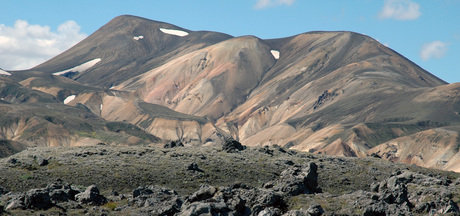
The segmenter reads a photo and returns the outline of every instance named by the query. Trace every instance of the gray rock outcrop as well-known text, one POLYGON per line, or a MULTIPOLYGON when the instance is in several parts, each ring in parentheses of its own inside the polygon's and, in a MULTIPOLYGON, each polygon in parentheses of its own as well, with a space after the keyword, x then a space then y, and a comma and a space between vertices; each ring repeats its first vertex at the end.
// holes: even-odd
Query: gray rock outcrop
POLYGON ((85 191, 76 195, 75 196, 75 200, 83 204, 96 205, 101 205, 107 202, 107 200, 104 196, 100 195, 99 189, 94 185, 90 185, 92 186, 87 187, 85 191))
POLYGON ((183 201, 182 197, 178 195, 176 191, 163 188, 155 186, 148 186, 146 187, 140 187, 134 190, 132 194, 133 198, 129 200, 130 204, 142 209, 142 212, 148 212, 154 215, 173 215, 180 211, 183 201))
POLYGON ((317 165, 314 163, 310 163, 303 167, 299 166, 295 166, 286 170, 282 172, 279 179, 273 182, 269 182, 264 185, 265 188, 272 188, 276 191, 279 191, 289 196, 293 196, 301 194, 311 194, 321 192, 321 190, 318 186, 318 180, 317 165))
POLYGON ((79 191, 73 188, 68 184, 63 184, 60 182, 48 184, 47 187, 39 189, 32 189, 24 193, 9 193, 1 196, 2 203, 6 203, 5 210, 25 209, 42 210, 46 210, 50 208, 71 202, 75 203, 74 207, 78 205, 77 201, 81 204, 96 205, 100 205, 106 202, 106 198, 100 195, 98 189, 94 186, 90 186, 84 191, 79 191))

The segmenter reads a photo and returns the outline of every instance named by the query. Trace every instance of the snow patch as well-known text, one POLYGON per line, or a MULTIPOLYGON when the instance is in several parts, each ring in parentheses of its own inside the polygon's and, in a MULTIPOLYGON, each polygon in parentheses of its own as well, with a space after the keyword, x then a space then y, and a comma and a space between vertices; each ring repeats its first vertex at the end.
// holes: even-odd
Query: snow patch
POLYGON ((10 73, 5 71, 1 69, 0 70, 0 75, 5 75, 10 76, 11 74, 10 73))
POLYGON ((272 50, 270 51, 271 53, 275 59, 279 59, 280 55, 280 52, 277 50, 272 50))
POLYGON ((83 72, 87 70, 96 64, 101 61, 101 58, 97 58, 92 60, 91 60, 78 66, 62 71, 53 73, 53 75, 62 75, 69 72, 83 72))
POLYGON ((161 31, 166 34, 174 35, 182 37, 185 36, 186 36, 190 33, 183 31, 179 30, 175 30, 171 29, 160 28, 160 32, 161 31))
POLYGON ((68 104, 70 102, 75 99, 76 95, 71 95, 67 97, 63 102, 64 104, 68 104))
POLYGON ((137 40, 141 40, 145 37, 142 35, 138 36, 133 37, 133 39, 137 41, 137 40))
POLYGON ((103 108, 103 104, 100 104, 100 110, 101 112, 103 108))

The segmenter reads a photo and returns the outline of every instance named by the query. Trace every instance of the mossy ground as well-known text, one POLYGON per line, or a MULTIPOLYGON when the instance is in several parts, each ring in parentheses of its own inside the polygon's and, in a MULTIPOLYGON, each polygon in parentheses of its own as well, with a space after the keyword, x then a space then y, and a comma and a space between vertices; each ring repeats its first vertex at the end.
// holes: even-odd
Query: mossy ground
MULTIPOLYGON (((60 147, 32 148, 7 158, 0 160, 0 185, 9 191, 21 192, 34 188, 41 188, 59 179, 67 183, 83 187, 94 184, 98 186, 103 194, 107 196, 113 191, 125 194, 131 194, 134 189, 140 186, 156 185, 172 189, 183 195, 191 194, 204 184, 219 186, 227 186, 237 183, 242 183, 250 186, 259 187, 264 183, 278 178, 281 172, 294 164, 301 165, 314 161, 318 166, 318 183, 323 192, 319 195, 302 195, 291 197, 288 201, 290 209, 308 208, 312 204, 319 204, 327 211, 335 210, 336 213, 361 214, 364 206, 353 206, 354 197, 346 198, 348 194, 361 190, 369 191, 371 184, 388 178, 398 171, 407 170, 433 176, 442 176, 453 181, 460 177, 459 173, 428 169, 409 165, 389 162, 383 159, 369 158, 365 159, 337 157, 285 150, 276 147, 266 148, 249 148, 243 151, 235 153, 228 153, 216 147, 182 147, 169 149, 147 146, 91 146, 87 147, 60 147), (48 165, 40 166, 37 162, 40 157, 49 160, 48 165), (199 170, 188 170, 187 166, 192 163, 198 164, 199 170), (11 163, 13 157, 17 163, 11 163), (343 209, 343 213, 336 210, 343 209)), ((110 203, 99 208, 109 212, 118 206, 123 205, 123 200, 110 203)), ((460 193, 453 193, 455 201, 459 201, 460 193)))
POLYGON ((299 166, 313 161, 318 164, 319 186, 326 192, 339 195, 369 187, 372 183, 381 181, 399 170, 410 170, 427 174, 445 176, 452 180, 460 177, 458 173, 429 169, 403 164, 389 162, 381 159, 369 158, 364 159, 336 157, 292 151, 280 151, 274 148, 269 151, 263 148, 250 148, 237 153, 229 153, 213 147, 184 147, 168 149, 146 146, 132 146, 128 147, 118 146, 93 146, 89 147, 60 147, 32 148, 0 161, 0 185, 11 191, 25 191, 32 188, 43 187, 59 178, 68 183, 80 185, 86 185, 97 184, 101 189, 123 192, 131 191, 139 186, 152 185, 158 185, 170 188, 183 193, 191 193, 203 184, 226 186, 238 182, 253 186, 259 186, 278 177, 281 172, 290 166, 288 160, 299 166), (36 157, 48 159, 48 165, 38 166, 36 157), (196 163, 200 170, 196 171, 187 170, 187 164, 196 163), (15 158, 17 163, 8 162, 11 158, 15 158))

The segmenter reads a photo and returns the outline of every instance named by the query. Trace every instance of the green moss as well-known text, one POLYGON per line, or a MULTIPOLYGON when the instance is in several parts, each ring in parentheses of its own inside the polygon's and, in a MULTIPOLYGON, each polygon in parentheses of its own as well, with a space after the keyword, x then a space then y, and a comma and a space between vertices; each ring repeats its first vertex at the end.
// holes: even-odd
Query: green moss
POLYGON ((117 208, 118 207, 118 203, 114 202, 109 202, 105 204, 104 203, 103 207, 106 208, 111 211, 114 211, 116 207, 117 208))
POLYGON ((26 181, 33 178, 33 176, 31 174, 27 173, 26 174, 20 175, 19 178, 24 181, 26 181))
POLYGON ((310 201, 307 197, 307 195, 300 195, 296 196, 290 197, 288 201, 287 202, 289 211, 290 210, 295 210, 306 209, 310 206, 311 200, 310 201))

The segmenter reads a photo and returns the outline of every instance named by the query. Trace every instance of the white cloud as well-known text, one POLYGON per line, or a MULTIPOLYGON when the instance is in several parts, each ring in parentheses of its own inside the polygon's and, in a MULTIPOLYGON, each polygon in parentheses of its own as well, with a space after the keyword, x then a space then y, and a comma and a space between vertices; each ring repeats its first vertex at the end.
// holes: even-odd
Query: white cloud
POLYGON ((424 44, 422 48, 420 53, 420 57, 425 61, 430 59, 433 58, 438 59, 444 56, 448 49, 448 43, 443 42, 439 41, 435 41, 428 43, 424 44))
POLYGON ((278 6, 283 5, 288 5, 288 6, 292 5, 295 1, 296 0, 257 0, 257 2, 255 6, 256 9, 263 9, 265 8, 278 6))
POLYGON ((384 6, 382 10, 381 10, 379 14, 379 18, 384 19, 390 19, 388 18, 399 20, 414 20, 420 17, 421 14, 420 9, 420 5, 410 0, 385 0, 384 6))
POLYGON ((88 36, 84 33, 80 32, 80 26, 74 21, 67 21, 58 26, 57 32, 52 32, 49 26, 33 25, 23 20, 17 20, 13 26, 7 26, 3 24, 0 24, 0 68, 11 70, 29 69, 59 54, 77 43, 88 36))

